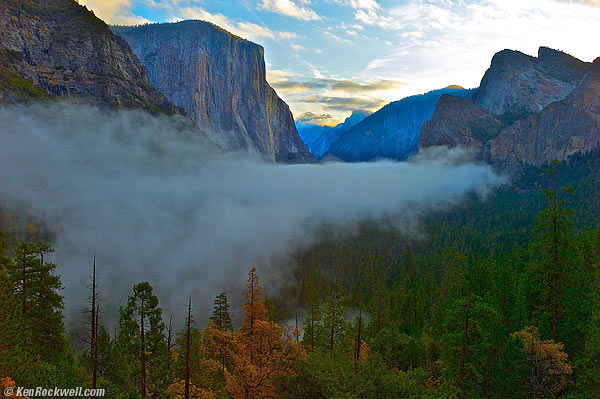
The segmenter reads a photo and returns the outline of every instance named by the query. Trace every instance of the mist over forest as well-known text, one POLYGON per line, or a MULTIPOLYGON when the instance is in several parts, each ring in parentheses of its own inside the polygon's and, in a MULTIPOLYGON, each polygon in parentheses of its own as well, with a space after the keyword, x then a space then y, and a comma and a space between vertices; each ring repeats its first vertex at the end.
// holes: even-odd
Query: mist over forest
POLYGON ((288 165, 273 164, 247 153, 223 153, 203 137, 202 132, 194 129, 182 130, 172 118, 150 116, 139 111, 111 111, 83 105, 52 104, 4 107, 0 111, 0 159, 1 197, 26 207, 51 228, 56 252, 48 259, 59 265, 70 323, 76 322, 86 302, 92 259, 96 254, 99 287, 111 295, 103 297, 107 314, 115 313, 135 282, 151 281, 167 313, 179 314, 184 293, 196 292, 195 306, 201 315, 208 315, 215 295, 224 290, 239 293, 242 281, 232 281, 231 275, 242 275, 253 266, 270 273, 265 285, 273 290, 290 276, 292 263, 284 270, 271 270, 272 257, 284 258, 292 252, 313 243, 316 229, 324 222, 345 234, 351 234, 357 223, 365 219, 383 219, 416 237, 420 235, 419 216, 429 211, 453 207, 467 192, 482 195, 505 181, 487 165, 470 162, 467 153, 459 149, 431 149, 406 162, 383 161, 354 164, 333 162, 324 164, 288 165))

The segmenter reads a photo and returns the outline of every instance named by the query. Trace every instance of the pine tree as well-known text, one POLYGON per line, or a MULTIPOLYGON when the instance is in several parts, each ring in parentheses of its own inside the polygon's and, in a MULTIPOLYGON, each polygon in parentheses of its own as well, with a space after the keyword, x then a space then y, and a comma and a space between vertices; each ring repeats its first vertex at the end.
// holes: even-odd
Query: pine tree
POLYGON ((168 377, 168 356, 167 345, 164 333, 165 328, 162 318, 162 311, 158 304, 158 299, 153 294, 153 290, 148 282, 136 284, 133 288, 133 293, 128 299, 127 305, 120 309, 119 331, 117 337, 117 347, 125 356, 128 362, 123 371, 134 384, 125 388, 128 392, 137 391, 141 397, 160 397, 164 395, 169 384, 168 377))
POLYGON ((264 304, 264 295, 258 281, 258 277, 256 273, 256 268, 252 268, 248 273, 249 277, 247 281, 247 289, 245 293, 247 300, 242 306, 244 313, 244 317, 242 325, 242 331, 250 336, 254 335, 254 326, 256 321, 264 321, 268 320, 268 311, 264 304))
MULTIPOLYGON (((11 372, 15 364, 18 363, 17 346, 20 342, 18 335, 18 330, 15 321, 18 314, 17 309, 18 305, 16 296, 12 292, 12 285, 7 275, 7 263, 0 264, 0 375, 6 376, 11 375, 15 376, 11 372)), ((2 251, 0 248, 0 256, 2 256, 2 251)))
POLYGON ((541 295, 541 305, 540 312, 549 319, 552 339, 558 341, 559 329, 564 309, 563 297, 569 263, 570 251, 570 235, 573 224, 571 216, 574 212, 565 206, 569 203, 564 199, 558 198, 561 192, 573 194, 572 188, 559 188, 556 181, 557 173, 556 168, 557 162, 553 162, 552 167, 545 170, 552 180, 552 188, 542 190, 548 201, 548 207, 538 215, 533 250, 538 255, 535 261, 535 269, 538 280, 538 289, 541 295))
POLYGON ((232 319, 230 313, 230 306, 228 302, 227 296, 225 292, 221 292, 214 301, 214 306, 213 313, 210 319, 216 329, 223 331, 228 331, 232 332, 233 328, 232 319))
POLYGON ((63 351, 65 342, 63 336, 64 328, 62 320, 63 299, 58 293, 62 286, 59 277, 53 274, 56 264, 45 262, 44 256, 53 250, 50 246, 43 244, 22 243, 16 246, 14 260, 5 266, 6 279, 16 302, 16 311, 11 322, 19 331, 19 342, 15 342, 23 352, 27 353, 32 357, 51 362, 57 353, 63 351), (39 331, 45 332, 41 335, 39 331))

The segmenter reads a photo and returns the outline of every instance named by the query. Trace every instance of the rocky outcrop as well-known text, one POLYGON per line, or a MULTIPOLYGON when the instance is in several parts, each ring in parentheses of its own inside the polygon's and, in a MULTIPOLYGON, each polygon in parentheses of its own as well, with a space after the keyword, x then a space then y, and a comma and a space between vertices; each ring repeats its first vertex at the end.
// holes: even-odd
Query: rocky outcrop
POLYGON ((422 124, 419 147, 442 146, 455 147, 459 146, 471 149, 476 157, 480 159, 484 157, 484 146, 487 141, 496 137, 501 131, 503 124, 497 117, 488 110, 474 103, 468 99, 461 98, 450 95, 443 95, 435 106, 434 117, 422 124))
POLYGON ((354 126, 359 123, 372 113, 362 110, 354 110, 351 114, 344 122, 333 127, 316 125, 312 124, 296 123, 299 134, 306 146, 313 155, 318 158, 322 157, 328 150, 332 143, 336 141, 340 136, 354 126))
POLYGON ((570 94, 589 69, 591 65, 562 52, 550 49, 546 47, 540 47, 537 58, 526 55, 517 51, 507 50, 500 51, 493 58, 490 67, 485 74, 482 80, 478 92, 472 97, 475 103, 488 109, 493 113, 498 115, 508 112, 538 112, 553 102, 561 100, 570 94))
POLYGON ((196 122, 207 129, 212 140, 229 150, 255 150, 274 161, 281 161, 314 159, 307 151, 297 132, 292 115, 287 105, 266 82, 265 72, 264 51, 261 46, 238 37, 208 22, 196 21, 184 21, 177 23, 144 25, 137 27, 113 27, 113 31, 125 39, 148 71, 150 82, 176 104, 183 107, 196 122))
MULTIPOLYGON (((484 103, 487 107, 481 107, 483 97, 477 94, 472 101, 445 96, 441 98, 430 121, 422 125, 420 147, 440 145, 459 146, 472 149, 477 158, 508 169, 517 169, 524 165, 539 166, 552 160, 566 160, 572 155, 579 152, 585 153, 600 146, 600 58, 592 64, 581 62, 563 53, 541 48, 535 70, 542 70, 549 76, 560 81, 564 90, 571 87, 568 93, 551 90, 547 93, 548 85, 538 80, 534 89, 528 90, 523 87, 532 87, 532 80, 523 80, 523 75, 512 75, 514 79, 507 83, 506 77, 519 67, 517 62, 495 64, 497 60, 506 59, 506 50, 494 57, 492 69, 497 70, 497 74, 486 73, 482 87, 492 88, 505 87, 497 93, 497 101, 484 103), (511 109, 498 115, 498 110, 511 109), (531 104, 528 109, 521 108, 526 104, 531 104), (495 75, 499 81, 493 81, 495 75), (508 69, 502 73, 501 68, 508 69)), ((522 60, 523 56, 513 53, 509 55, 522 60)))
POLYGON ((445 94, 453 94, 457 96, 469 98, 473 95, 473 90, 467 90, 460 88, 445 88, 420 95, 408 97, 391 103, 369 116, 346 132, 336 141, 330 147, 327 155, 347 161, 366 161, 378 158, 405 159, 417 151, 422 124, 431 118, 439 98, 445 94))
POLYGON ((35 97, 57 96, 72 100, 118 107, 143 108, 155 113, 183 113, 162 94, 150 85, 145 71, 125 41, 113 35, 108 26, 84 7, 71 0, 0 0, 0 101, 9 101, 35 97))
POLYGON ((520 120, 503 130, 495 139, 490 142, 490 158, 492 162, 507 165, 518 163, 523 163, 538 166, 553 159, 566 160, 575 153, 580 152, 584 153, 600 146, 600 57, 594 62, 591 70, 575 90, 565 99, 551 104, 539 113, 520 120))

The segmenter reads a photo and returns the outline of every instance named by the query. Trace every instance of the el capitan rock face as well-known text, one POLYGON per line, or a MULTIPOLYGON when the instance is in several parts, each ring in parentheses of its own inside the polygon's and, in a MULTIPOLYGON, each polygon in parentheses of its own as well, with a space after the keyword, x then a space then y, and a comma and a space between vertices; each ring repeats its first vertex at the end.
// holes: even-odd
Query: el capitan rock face
POLYGON ((495 56, 491 66, 482 82, 483 94, 476 93, 472 101, 449 97, 441 99, 430 121, 422 125, 420 148, 437 145, 460 146, 472 149, 478 158, 502 167, 515 168, 522 164, 539 166, 552 160, 567 160, 573 153, 590 151, 600 145, 600 58, 592 64, 582 62, 563 53, 541 47, 538 59, 515 52, 502 51, 495 56), (515 73, 516 69, 526 73, 515 73))
POLYGON ((238 37, 210 23, 199 21, 184 21, 179 23, 157 24, 134 27, 113 27, 113 32, 125 38, 148 71, 150 82, 176 104, 183 107, 195 122, 207 129, 210 138, 228 150, 255 150, 274 161, 289 162, 302 162, 315 159, 307 151, 297 132, 292 115, 287 105, 267 83, 265 75, 264 51, 261 46, 238 37))
POLYGON ((146 72, 125 41, 113 35, 108 26, 84 7, 71 0, 37 0, 33 2, 22 0, 0 0, 0 102, 21 100, 27 98, 55 96, 83 102, 121 108, 141 108, 156 113, 176 114, 185 112, 176 107, 161 93, 149 84, 146 72))

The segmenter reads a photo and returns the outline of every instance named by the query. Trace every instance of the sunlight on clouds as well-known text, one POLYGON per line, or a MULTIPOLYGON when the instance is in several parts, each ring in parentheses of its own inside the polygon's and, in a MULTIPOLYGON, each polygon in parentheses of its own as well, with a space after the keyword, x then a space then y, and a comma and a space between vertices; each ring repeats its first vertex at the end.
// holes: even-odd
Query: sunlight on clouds
POLYGON ((79 0, 80 5, 84 5, 93 11, 95 15, 102 19, 107 23, 112 24, 130 25, 151 22, 144 18, 136 15, 131 12, 132 0, 79 0))
MULTIPOLYGON (((309 8, 299 6, 291 0, 263 0, 259 7, 263 9, 298 19, 307 21, 310 20, 319 20, 322 18, 309 8)), ((301 2, 305 4, 308 4, 308 2, 301 2)))
POLYGON ((323 126, 335 126, 340 122, 329 114, 315 114, 311 112, 305 112, 294 117, 295 121, 301 123, 307 124, 311 124, 323 126))
POLYGON ((276 89, 278 93, 291 107, 297 117, 309 115, 314 119, 315 115, 327 115, 327 118, 315 119, 312 123, 323 125, 334 125, 342 121, 354 110, 366 110, 372 112, 377 110, 390 101, 390 95, 385 95, 407 85, 405 82, 383 79, 370 79, 366 80, 348 79, 318 77, 307 79, 289 71, 273 70, 267 70, 267 79, 272 87, 276 89))
POLYGON ((359 76, 410 80, 411 86, 397 92, 402 96, 419 93, 453 84, 459 84, 466 87, 477 87, 494 54, 505 48, 517 50, 535 56, 539 47, 544 46, 562 50, 586 61, 591 61, 600 54, 596 39, 600 33, 600 10, 571 4, 567 1, 549 0, 486 0, 481 2, 469 1, 461 2, 459 7, 456 2, 412 2, 385 11, 393 23, 378 24, 389 32, 389 37, 395 36, 399 38, 387 53, 373 59, 359 76))
POLYGON ((211 22, 232 33, 238 36, 249 39, 264 38, 275 38, 275 33, 268 28, 260 25, 248 22, 234 22, 229 18, 222 14, 212 14, 199 7, 185 7, 176 11, 173 21, 177 21, 187 19, 197 19, 211 22))
POLYGON ((600 0, 555 0, 558 1, 565 2, 567 3, 580 4, 585 6, 598 7, 600 8, 600 0))

